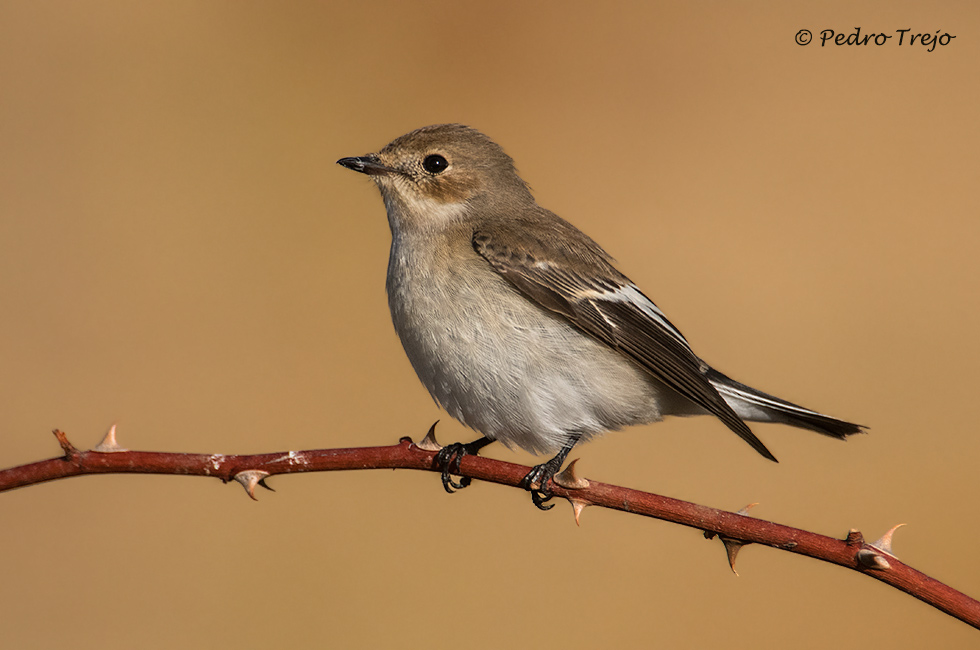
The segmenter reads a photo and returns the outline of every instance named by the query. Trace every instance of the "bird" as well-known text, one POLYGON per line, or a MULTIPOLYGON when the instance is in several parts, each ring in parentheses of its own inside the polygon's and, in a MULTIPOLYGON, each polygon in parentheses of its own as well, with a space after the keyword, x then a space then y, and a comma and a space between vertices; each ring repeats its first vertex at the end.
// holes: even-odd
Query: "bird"
POLYGON ((462 458, 495 441, 536 454, 554 454, 549 460, 534 467, 521 482, 538 508, 550 508, 548 482, 560 469, 572 448, 608 431, 662 420, 666 416, 713 415, 766 459, 777 460, 745 422, 778 422, 843 440, 866 427, 813 411, 735 381, 704 362, 656 304, 614 266, 614 259, 590 237, 537 202, 507 152, 482 132, 461 124, 435 124, 402 135, 375 153, 338 159, 337 164, 370 177, 380 191, 392 236, 386 286, 393 326, 418 377, 439 406, 482 437, 472 442, 448 445, 436 456, 447 492, 469 485, 469 480, 452 481, 462 458))

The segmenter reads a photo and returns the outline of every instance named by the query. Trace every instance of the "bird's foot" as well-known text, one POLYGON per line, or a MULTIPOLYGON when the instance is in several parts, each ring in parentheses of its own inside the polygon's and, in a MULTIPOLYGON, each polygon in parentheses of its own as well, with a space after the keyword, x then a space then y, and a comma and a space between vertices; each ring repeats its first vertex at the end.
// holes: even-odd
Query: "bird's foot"
POLYGON ((442 448, 435 457, 436 466, 441 468, 441 478, 444 489, 450 494, 471 484, 471 477, 461 476, 458 482, 453 480, 452 476, 458 474, 463 456, 468 455, 478 455, 479 450, 493 441, 485 437, 469 443, 452 443, 442 448))
POLYGON ((545 463, 535 466, 522 480, 519 486, 530 492, 533 504, 541 510, 550 510, 555 504, 544 505, 554 497, 546 485, 560 469, 564 459, 563 455, 551 459, 545 463))

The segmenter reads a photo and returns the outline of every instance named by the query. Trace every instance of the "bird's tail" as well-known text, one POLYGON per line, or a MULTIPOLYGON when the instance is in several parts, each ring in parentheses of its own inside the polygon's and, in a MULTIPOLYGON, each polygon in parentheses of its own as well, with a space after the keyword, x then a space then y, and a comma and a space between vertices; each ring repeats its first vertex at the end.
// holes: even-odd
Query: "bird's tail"
POLYGON ((811 430, 834 438, 843 439, 850 435, 862 433, 866 427, 824 415, 778 398, 740 383, 711 368, 707 374, 708 380, 728 404, 742 420, 764 422, 776 422, 811 430))

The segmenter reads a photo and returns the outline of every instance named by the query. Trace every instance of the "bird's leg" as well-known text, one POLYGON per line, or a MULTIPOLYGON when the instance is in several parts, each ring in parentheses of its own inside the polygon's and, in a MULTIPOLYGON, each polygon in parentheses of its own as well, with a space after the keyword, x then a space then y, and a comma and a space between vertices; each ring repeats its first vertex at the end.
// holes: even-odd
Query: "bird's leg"
POLYGON ((530 492, 535 506, 542 510, 550 510, 554 505, 543 505, 553 497, 545 485, 560 469, 571 450, 581 437, 576 435, 566 443, 556 456, 544 463, 536 466, 522 479, 520 486, 530 492))
POLYGON ((452 443, 442 448, 437 454, 435 458, 437 466, 441 468, 442 472, 441 477, 444 488, 448 493, 452 493, 456 490, 467 487, 471 482, 470 477, 461 477, 458 483, 452 480, 451 474, 459 472, 462 458, 466 454, 478 455, 479 450, 494 441, 485 436, 469 443, 452 443))

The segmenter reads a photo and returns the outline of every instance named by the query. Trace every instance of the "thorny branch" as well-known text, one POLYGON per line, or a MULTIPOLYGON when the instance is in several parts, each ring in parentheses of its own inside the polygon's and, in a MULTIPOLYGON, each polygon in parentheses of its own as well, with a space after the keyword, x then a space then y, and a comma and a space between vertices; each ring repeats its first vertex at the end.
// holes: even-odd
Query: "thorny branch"
MULTIPOLYGON (((866 543, 861 533, 853 529, 841 540, 746 516, 748 507, 733 513, 632 489, 586 480, 575 475, 574 461, 549 487, 554 496, 570 501, 577 522, 585 506, 598 506, 664 520, 701 530, 708 539, 718 535, 725 544, 733 570, 738 548, 754 542, 836 564, 862 573, 897 588, 980 630, 980 602, 900 562, 891 552, 891 538, 896 526, 875 543, 866 543)), ((272 475, 308 472, 365 469, 406 469, 441 471, 434 459, 439 448, 433 436, 434 425, 425 439, 416 445, 409 437, 392 446, 279 452, 253 455, 196 454, 131 451, 117 445, 114 425, 97 448, 86 451, 75 448, 62 431, 53 431, 64 452, 62 456, 0 471, 0 492, 78 475, 121 473, 190 475, 216 477, 224 482, 239 481, 253 499, 256 485, 268 487, 263 480, 272 475)), ((468 454, 460 462, 459 476, 516 487, 528 472, 528 467, 468 454)))

